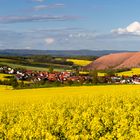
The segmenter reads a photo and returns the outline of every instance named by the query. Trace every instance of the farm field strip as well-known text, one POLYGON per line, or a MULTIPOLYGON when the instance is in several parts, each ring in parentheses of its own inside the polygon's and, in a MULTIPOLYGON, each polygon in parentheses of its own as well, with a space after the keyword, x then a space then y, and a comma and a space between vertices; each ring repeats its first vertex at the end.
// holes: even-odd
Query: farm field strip
MULTIPOLYGON (((48 68, 43 67, 39 67, 27 66, 22 65, 18 64, 14 64, 6 62, 0 62, 0 64, 5 65, 7 65, 13 68, 23 68, 29 70, 43 71, 48 71, 48 68)), ((55 69, 53 70, 59 71, 63 70, 61 69, 55 69)))
POLYGON ((140 68, 133 68, 132 70, 124 72, 119 73, 117 74, 121 76, 124 75, 129 76, 136 75, 140 75, 140 68))
POLYGON ((8 79, 4 77, 8 76, 13 76, 10 74, 6 74, 0 73, 0 80, 5 80, 8 79))
POLYGON ((16 60, 12 60, 7 58, 0 58, 0 62, 16 62, 16 60))
POLYGON ((84 66, 89 64, 93 61, 86 60, 82 60, 74 59, 67 59, 67 61, 73 62, 75 64, 80 66, 84 66))
MULTIPOLYGON (((115 73, 119 76, 124 76, 122 75, 127 76, 140 75, 140 68, 134 68, 129 71, 126 71, 118 73, 115 73)), ((98 72, 98 76, 105 76, 106 74, 107 73, 98 72)), ((88 74, 90 72, 84 72, 82 71, 79 73, 84 74, 88 74)))

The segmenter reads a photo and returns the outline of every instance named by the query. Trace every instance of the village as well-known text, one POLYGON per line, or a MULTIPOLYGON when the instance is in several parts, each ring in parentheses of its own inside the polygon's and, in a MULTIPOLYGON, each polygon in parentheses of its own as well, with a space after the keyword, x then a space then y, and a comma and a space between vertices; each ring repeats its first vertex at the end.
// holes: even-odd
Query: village
POLYGON ((28 81, 34 83, 44 81, 55 82, 59 82, 63 84, 68 83, 66 82, 71 82, 83 84, 90 84, 94 83, 107 84, 140 84, 140 75, 126 76, 108 75, 102 76, 98 76, 98 74, 96 78, 95 79, 95 75, 87 74, 78 74, 75 72, 61 71, 63 72, 54 71, 50 72, 46 71, 38 71, 19 69, 15 69, 8 66, 1 66, 0 69, 0 73, 9 74, 10 74, 14 75, 17 80, 26 81, 28 81))

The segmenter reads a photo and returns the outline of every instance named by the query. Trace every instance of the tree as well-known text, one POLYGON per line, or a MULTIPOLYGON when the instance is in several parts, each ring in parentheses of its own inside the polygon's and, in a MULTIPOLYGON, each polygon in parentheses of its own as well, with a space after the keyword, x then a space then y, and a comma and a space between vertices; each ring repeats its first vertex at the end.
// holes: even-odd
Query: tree
POLYGON ((98 71, 96 70, 92 70, 94 71, 90 71, 90 75, 92 76, 93 82, 95 84, 99 83, 98 82, 98 71))
POLYGON ((49 71, 51 74, 54 70, 52 66, 50 66, 48 71, 49 71))
POLYGON ((76 76, 79 76, 79 66, 75 66, 77 65, 73 66, 74 72, 76 76))
POLYGON ((106 71, 106 75, 109 76, 115 76, 115 70, 111 69, 109 69, 106 71))

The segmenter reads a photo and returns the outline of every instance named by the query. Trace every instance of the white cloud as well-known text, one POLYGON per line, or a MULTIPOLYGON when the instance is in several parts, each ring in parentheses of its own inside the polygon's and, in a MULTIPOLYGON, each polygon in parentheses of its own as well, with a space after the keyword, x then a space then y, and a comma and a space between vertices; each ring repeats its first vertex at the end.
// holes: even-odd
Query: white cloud
POLYGON ((33 10, 37 11, 41 10, 50 9, 56 8, 60 8, 64 7, 64 4, 52 4, 50 5, 39 5, 34 7, 33 10))
POLYGON ((25 49, 29 49, 30 51, 31 47, 29 46, 27 47, 25 47, 25 49))
POLYGON ((140 22, 139 22, 136 21, 132 23, 125 28, 121 28, 115 29, 111 31, 112 33, 123 34, 127 34, 136 35, 140 35, 140 22))
POLYGON ((52 15, 54 16, 46 15, 34 15, 30 16, 0 16, 0 24, 9 23, 14 23, 27 22, 42 21, 46 22, 49 21, 61 21, 74 20, 79 19, 79 17, 71 16, 56 16, 52 15))
POLYGON ((84 31, 86 32, 82 31, 84 32, 77 32, 71 33, 67 36, 70 38, 76 38, 74 39, 78 38, 76 39, 80 38, 79 39, 85 38, 88 39, 92 38, 92 39, 96 37, 98 35, 94 32, 90 32, 84 31))
POLYGON ((33 0, 31 1, 38 2, 44 2, 44 0, 33 0))
POLYGON ((45 41, 47 45, 50 45, 54 43, 55 41, 55 39, 50 37, 51 38, 46 38, 45 41))

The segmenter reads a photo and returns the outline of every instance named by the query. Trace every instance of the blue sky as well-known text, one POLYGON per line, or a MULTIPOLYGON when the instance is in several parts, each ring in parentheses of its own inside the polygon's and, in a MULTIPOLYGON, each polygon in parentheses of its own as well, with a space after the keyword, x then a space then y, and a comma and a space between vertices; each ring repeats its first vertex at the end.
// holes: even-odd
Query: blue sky
POLYGON ((56 50, 77 49, 108 50, 135 50, 139 51, 140 37, 140 7, 139 9, 140 1, 138 0, 74 0, 0 0, 0 49, 40 49, 51 50, 58 49, 56 50))

